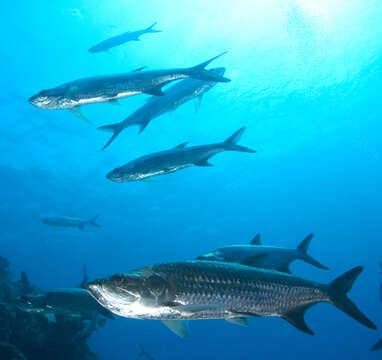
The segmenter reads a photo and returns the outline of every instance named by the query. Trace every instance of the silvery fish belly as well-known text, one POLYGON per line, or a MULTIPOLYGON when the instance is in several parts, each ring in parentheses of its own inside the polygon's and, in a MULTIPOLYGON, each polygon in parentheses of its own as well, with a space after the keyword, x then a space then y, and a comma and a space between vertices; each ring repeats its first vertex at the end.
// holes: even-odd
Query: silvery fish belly
POLYGON ((376 326, 366 317, 346 295, 350 290, 355 280, 362 271, 362 266, 352 269, 328 285, 318 283, 302 279, 295 276, 271 270, 257 269, 238 264, 196 260, 183 262, 160 264, 94 281, 87 285, 87 290, 102 306, 119 315, 131 318, 161 320, 176 333, 184 335, 184 328, 180 333, 178 320, 223 319, 240 324, 246 324, 246 317, 267 316, 279 316, 306 333, 313 334, 305 322, 304 313, 311 306, 320 302, 330 302, 356 320, 373 330, 376 326), (174 330, 174 319, 176 324, 174 330))

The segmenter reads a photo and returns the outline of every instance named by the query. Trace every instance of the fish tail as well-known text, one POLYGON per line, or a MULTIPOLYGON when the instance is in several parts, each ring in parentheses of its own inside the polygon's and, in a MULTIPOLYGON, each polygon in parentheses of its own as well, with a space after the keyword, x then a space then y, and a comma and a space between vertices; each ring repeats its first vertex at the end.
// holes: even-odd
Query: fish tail
POLYGON ((247 127, 242 127, 226 140, 223 144, 225 150, 236 151, 253 153, 257 151, 250 149, 243 146, 237 145, 237 144, 246 128, 247 127))
POLYGON ((231 80, 223 76, 217 74, 213 72, 206 70, 205 67, 211 63, 211 62, 220 57, 226 53, 226 51, 202 63, 190 68, 186 69, 188 75, 192 78, 209 81, 220 82, 230 82, 231 80))
POLYGON ((121 123, 117 123, 109 125, 98 127, 98 130, 106 131, 108 132, 112 132, 113 134, 108 141, 101 150, 105 150, 115 139, 122 131, 126 126, 122 124, 125 122, 119 122, 121 123))
POLYGON ((90 225, 97 227, 102 227, 97 223, 96 222, 96 221, 99 215, 94 216, 89 222, 89 226, 90 225))
POLYGON ((315 234, 311 233, 301 242, 297 248, 298 254, 299 252, 300 259, 308 263, 321 269, 328 270, 328 268, 317 261, 309 255, 307 253, 309 247, 312 239, 314 235, 315 234))
POLYGON ((347 296, 347 293, 351 290, 354 283, 357 278, 363 271, 363 266, 359 266, 347 272, 338 278, 331 282, 328 286, 328 292, 329 298, 331 303, 348 315, 365 326, 371 329, 377 329, 376 325, 367 318, 358 308, 347 296))
POLYGON ((155 33, 162 32, 161 30, 156 30, 152 28, 158 23, 156 22, 155 21, 152 25, 145 29, 145 32, 155 33))

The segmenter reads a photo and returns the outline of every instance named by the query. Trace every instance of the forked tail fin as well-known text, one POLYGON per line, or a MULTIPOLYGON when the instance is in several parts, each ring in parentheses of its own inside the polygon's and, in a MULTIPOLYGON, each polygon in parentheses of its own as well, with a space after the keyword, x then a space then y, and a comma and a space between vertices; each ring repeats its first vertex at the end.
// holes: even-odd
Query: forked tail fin
POLYGON ((123 127, 123 122, 119 122, 121 123, 117 123, 109 125, 98 127, 98 130, 106 131, 108 132, 112 132, 113 134, 107 142, 102 149, 103 150, 105 150, 115 139, 122 131, 125 127, 124 125, 123 127))
POLYGON ((301 242, 297 248, 301 260, 302 260, 308 263, 321 269, 328 270, 328 268, 317 261, 309 255, 307 253, 309 247, 312 239, 314 235, 315 234, 311 233, 301 242))
POLYGON ((102 227, 97 223, 96 222, 97 217, 98 219, 98 215, 94 216, 89 222, 89 226, 90 225, 97 227, 102 227))
POLYGON ((212 72, 205 69, 205 67, 211 63, 211 62, 220 57, 226 53, 226 51, 202 63, 190 68, 185 69, 186 73, 192 78, 209 81, 220 82, 230 82, 231 80, 223 76, 216 73, 217 72, 212 72))
POLYGON ((359 266, 347 272, 332 282, 328 286, 328 293, 331 303, 354 319, 362 324, 367 327, 373 329, 377 328, 375 324, 368 319, 348 297, 347 298, 347 293, 351 290, 354 283, 357 278, 363 271, 363 266, 359 266))
POLYGON ((247 127, 243 127, 237 131, 231 136, 223 143, 225 150, 236 151, 253 153, 257 151, 238 145, 237 144, 246 128, 247 127))
POLYGON ((163 31, 160 30, 156 30, 152 28, 158 23, 156 22, 154 23, 150 26, 144 30, 147 33, 158 33, 163 31))

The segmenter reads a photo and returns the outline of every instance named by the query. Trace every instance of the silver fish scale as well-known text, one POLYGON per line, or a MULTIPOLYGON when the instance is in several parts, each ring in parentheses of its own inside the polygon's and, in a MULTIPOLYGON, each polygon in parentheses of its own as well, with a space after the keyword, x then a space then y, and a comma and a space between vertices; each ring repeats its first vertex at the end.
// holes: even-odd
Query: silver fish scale
POLYGON ((174 290, 173 294, 175 302, 185 305, 211 305, 211 308, 191 314, 186 311, 184 317, 189 319, 224 318, 234 314, 239 314, 265 316, 280 316, 302 306, 328 300, 325 286, 290 275, 268 270, 255 269, 240 265, 208 261, 191 261, 180 264, 170 263, 156 266, 152 269, 165 278, 174 290))

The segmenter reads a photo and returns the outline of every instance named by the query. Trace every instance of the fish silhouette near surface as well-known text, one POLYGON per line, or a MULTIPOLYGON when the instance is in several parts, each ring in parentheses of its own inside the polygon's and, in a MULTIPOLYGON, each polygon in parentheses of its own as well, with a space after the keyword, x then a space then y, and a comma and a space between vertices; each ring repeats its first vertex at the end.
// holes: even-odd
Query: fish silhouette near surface
POLYGON ((187 143, 183 143, 170 150, 159 152, 144 156, 115 169, 106 175, 107 178, 112 181, 122 183, 122 182, 141 181, 155 176, 169 174, 188 167, 195 166, 213 166, 207 161, 213 156, 221 152, 228 151, 234 151, 254 153, 255 151, 237 144, 246 128, 242 127, 224 142, 207 145, 196 146, 190 147, 186 147, 187 143))
POLYGON ((213 72, 206 70, 205 67, 213 61, 226 53, 224 52, 198 65, 187 68, 179 68, 160 70, 139 70, 121 74, 91 77, 75 80, 51 89, 41 91, 29 99, 29 102, 35 106, 42 109, 69 109, 76 115, 83 120, 88 121, 86 117, 82 114, 79 107, 83 105, 104 102, 114 102, 118 99, 143 93, 158 96, 165 96, 162 87, 174 81, 187 78, 191 78, 209 81, 222 82, 229 82, 230 80, 213 72))
POLYGON ((228 262, 236 262, 244 265, 268 269, 272 269, 290 274, 290 264, 295 260, 301 260, 306 262, 321 269, 329 270, 328 268, 317 261, 307 254, 308 249, 314 234, 309 234, 296 249, 292 249, 273 246, 266 246, 261 244, 260 234, 257 234, 249 245, 234 245, 221 248, 198 257, 197 260, 223 261, 228 262))
POLYGON ((86 316, 87 314, 89 317, 94 313, 98 313, 110 319, 114 319, 114 318, 111 312, 103 307, 90 296, 86 290, 77 288, 69 288, 46 291, 39 291, 21 296, 17 301, 17 306, 24 311, 32 313, 39 313, 45 315, 49 314, 56 315, 86 316))
POLYGON ((110 49, 128 42, 133 41, 140 41, 139 37, 144 34, 153 33, 158 33, 162 30, 157 30, 152 28, 157 24, 155 23, 145 29, 131 32, 126 32, 122 34, 115 36, 109 38, 91 47, 88 51, 91 53, 105 52, 109 52, 110 49))
POLYGON ((90 226, 99 227, 101 226, 97 223, 96 222, 97 217, 98 219, 98 215, 94 217, 89 221, 79 218, 75 217, 63 216, 57 216, 47 217, 41 220, 45 223, 45 224, 57 227, 73 227, 78 228, 81 230, 83 230, 85 226, 90 226))
MULTIPOLYGON (((122 131, 127 127, 136 125, 140 127, 139 134, 147 127, 151 120, 167 112, 174 110, 183 104, 193 99, 198 99, 198 104, 200 104, 203 95, 217 84, 215 81, 209 81, 190 79, 185 79, 173 85, 164 91, 164 96, 161 97, 157 96, 150 97, 144 105, 120 123, 98 127, 99 130, 114 132, 109 140, 103 148, 104 149, 109 146, 122 131)), ((225 68, 220 67, 208 70, 220 76, 224 76, 225 68)))
POLYGON ((247 317, 281 317, 303 332, 313 335, 313 331, 307 325, 304 318, 305 312, 316 303, 326 302, 332 304, 368 328, 376 329, 375 325, 367 318, 347 296, 357 278, 363 270, 362 266, 354 268, 327 285, 303 279, 293 275, 271 270, 254 268, 234 263, 195 260, 191 261, 159 264, 91 282, 87 286, 87 290, 100 304, 115 314, 128 318, 160 320, 180 337, 188 337, 187 320, 222 319, 241 325, 248 325, 247 317))

